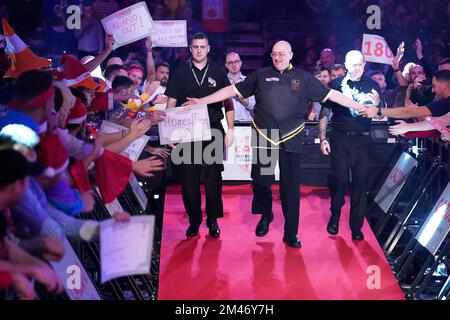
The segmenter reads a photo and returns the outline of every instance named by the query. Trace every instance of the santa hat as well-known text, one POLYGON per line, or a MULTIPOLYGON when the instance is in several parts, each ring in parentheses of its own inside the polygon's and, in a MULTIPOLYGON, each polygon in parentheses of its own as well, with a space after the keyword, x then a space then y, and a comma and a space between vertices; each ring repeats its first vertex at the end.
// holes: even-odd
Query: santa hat
POLYGON ((73 56, 68 54, 64 54, 61 61, 65 75, 65 80, 62 80, 64 84, 70 87, 78 87, 82 86, 89 89, 96 90, 100 86, 89 73, 85 67, 78 59, 73 56))
POLYGON ((10 58, 10 66, 3 77, 9 77, 16 78, 22 73, 26 71, 38 69, 48 67, 52 64, 52 61, 46 58, 39 57, 34 54, 18 36, 14 31, 9 24, 6 19, 2 19, 4 34, 6 42, 6 50, 10 58))
POLYGON ((132 170, 132 161, 125 157, 107 150, 104 150, 103 155, 95 161, 95 178, 102 198, 105 203, 110 203, 120 195, 125 189, 128 183, 132 170))
POLYGON ((67 118, 67 124, 80 124, 84 121, 85 121, 87 114, 87 109, 85 105, 78 99, 77 99, 67 118))
POLYGON ((90 112, 101 111, 106 111, 111 110, 113 109, 114 99, 114 91, 111 89, 106 90, 108 91, 102 92, 96 92, 94 99, 91 102, 89 109, 90 112))
POLYGON ((68 152, 64 145, 62 144, 58 135, 54 134, 49 134, 41 137, 41 141, 40 146, 38 153, 38 159, 44 167, 43 175, 50 178, 55 176, 62 172, 67 168, 69 163, 68 152))
POLYGON ((90 190, 91 188, 89 181, 88 173, 86 168, 84 164, 81 160, 76 160, 74 164, 70 166, 69 171, 74 183, 74 186, 82 193, 90 190))

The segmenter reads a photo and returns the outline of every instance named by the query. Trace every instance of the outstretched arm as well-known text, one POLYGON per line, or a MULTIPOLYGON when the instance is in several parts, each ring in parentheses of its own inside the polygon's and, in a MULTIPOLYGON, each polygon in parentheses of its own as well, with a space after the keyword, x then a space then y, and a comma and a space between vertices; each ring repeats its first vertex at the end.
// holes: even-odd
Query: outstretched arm
MULTIPOLYGON (((354 109, 360 112, 361 112, 371 105, 364 105, 353 100, 347 97, 340 92, 333 89, 331 89, 330 95, 328 99, 342 106, 349 108, 354 109)), ((372 98, 373 106, 377 106, 380 102, 378 95, 374 94, 373 93, 372 98)))
POLYGON ((196 104, 210 104, 228 99, 233 97, 237 95, 232 85, 231 85, 224 88, 223 88, 212 94, 202 98, 187 98, 188 101, 183 104, 183 106, 191 105, 196 104))

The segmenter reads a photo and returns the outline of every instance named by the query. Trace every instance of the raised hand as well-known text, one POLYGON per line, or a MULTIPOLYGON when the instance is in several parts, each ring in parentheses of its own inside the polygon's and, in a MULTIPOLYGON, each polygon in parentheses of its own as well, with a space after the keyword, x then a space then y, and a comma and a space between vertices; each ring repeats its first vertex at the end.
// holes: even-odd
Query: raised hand
POLYGON ((151 36, 148 36, 146 39, 145 43, 146 47, 146 48, 148 51, 152 51, 152 41, 151 36))
POLYGON ((166 117, 166 113, 164 111, 160 110, 153 110, 148 113, 148 120, 150 120, 152 125, 158 124, 159 122, 164 121, 166 117))
POLYGON ((153 172, 161 171, 164 169, 163 164, 164 166, 164 162, 156 157, 157 156, 153 156, 148 158, 134 162, 133 163, 133 171, 137 174, 141 176, 149 177, 153 177, 155 175, 151 173, 153 172))
POLYGON ((105 48, 109 50, 113 50, 113 45, 114 47, 115 41, 114 36, 111 34, 106 34, 105 39, 105 48))
POLYGON ((416 54, 419 60, 421 60, 423 57, 423 47, 420 39, 418 37, 415 41, 416 54))
POLYGON ((148 119, 141 118, 135 120, 131 123, 129 135, 136 139, 140 138, 142 136, 150 129, 152 125, 152 121, 148 119))
POLYGON ((402 120, 396 120, 397 125, 394 125, 389 127, 389 133, 392 135, 402 135, 407 132, 410 131, 408 127, 409 125, 409 124, 402 120))

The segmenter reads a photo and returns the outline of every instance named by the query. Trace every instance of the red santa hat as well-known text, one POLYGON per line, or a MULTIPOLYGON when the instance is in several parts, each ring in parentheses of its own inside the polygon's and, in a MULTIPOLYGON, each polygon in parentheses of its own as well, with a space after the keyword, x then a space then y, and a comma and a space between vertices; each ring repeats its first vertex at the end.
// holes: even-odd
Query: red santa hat
POLYGON ((91 188, 89 181, 88 173, 86 168, 84 164, 81 160, 76 160, 74 164, 70 166, 69 171, 70 174, 74 183, 74 186, 82 193, 90 190, 91 188))
POLYGON ((67 118, 67 124, 79 124, 84 123, 82 122, 86 120, 87 113, 87 109, 85 105, 77 98, 77 99, 67 118))
POLYGON ((103 155, 95 161, 94 174, 102 198, 105 203, 110 203, 120 195, 125 189, 129 181, 132 170, 132 162, 130 159, 105 149, 103 155))
POLYGON ((24 72, 31 70, 39 69, 51 66, 52 61, 46 58, 39 57, 34 54, 26 45, 22 40, 14 31, 9 24, 6 19, 2 19, 4 34, 6 42, 6 51, 10 59, 10 66, 3 77, 9 77, 16 78, 24 72))
POLYGON ((61 142, 59 136, 55 134, 49 134, 41 137, 41 141, 40 146, 38 153, 38 159, 44 167, 43 175, 50 178, 55 176, 64 171, 68 167, 69 161, 67 149, 65 147, 61 142))
POLYGON ((77 58, 73 56, 68 54, 64 54, 61 62, 63 66, 65 77, 63 81, 64 84, 70 87, 78 87, 82 86, 89 89, 96 90, 100 85, 89 73, 85 67, 77 58))
POLYGON ((89 109, 90 112, 101 111, 106 111, 111 110, 113 109, 114 99, 114 91, 111 89, 109 89, 104 92, 96 92, 94 99, 91 102, 89 109))

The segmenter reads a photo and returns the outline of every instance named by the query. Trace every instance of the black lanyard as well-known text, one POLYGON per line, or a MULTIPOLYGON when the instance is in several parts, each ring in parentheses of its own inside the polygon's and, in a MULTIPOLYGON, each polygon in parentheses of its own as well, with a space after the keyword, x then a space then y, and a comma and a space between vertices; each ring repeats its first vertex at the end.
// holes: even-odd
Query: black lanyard
POLYGON ((205 79, 209 66, 209 64, 207 64, 207 66, 203 76, 201 82, 199 82, 198 78, 193 68, 193 67, 191 63, 191 70, 197 83, 199 87, 201 87, 205 79))

